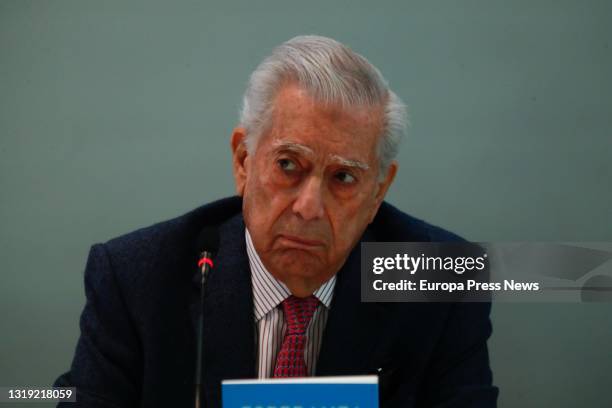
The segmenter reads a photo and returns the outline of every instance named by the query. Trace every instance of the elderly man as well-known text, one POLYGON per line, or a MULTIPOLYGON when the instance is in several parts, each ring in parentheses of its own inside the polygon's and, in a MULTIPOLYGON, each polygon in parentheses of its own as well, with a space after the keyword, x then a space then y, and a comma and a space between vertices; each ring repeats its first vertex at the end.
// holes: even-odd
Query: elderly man
POLYGON ((87 302, 81 318, 81 333, 71 370, 56 381, 56 385, 77 386, 80 405, 101 407, 154 406, 192 406, 199 309, 199 290, 194 243, 203 227, 218 229, 220 241, 215 267, 206 283, 203 313, 203 371, 204 407, 220 406, 220 381, 235 378, 379 374, 381 407, 494 407, 498 390, 493 387, 486 342, 491 332, 488 304, 416 303, 360 303, 360 241, 453 241, 461 238, 403 213, 382 201, 398 170, 395 158, 406 121, 403 104, 387 85, 380 72, 364 58, 330 38, 301 35, 281 45, 253 73, 245 93, 240 125, 232 131, 231 142, 237 197, 217 201, 179 217, 91 247, 85 275, 87 302))

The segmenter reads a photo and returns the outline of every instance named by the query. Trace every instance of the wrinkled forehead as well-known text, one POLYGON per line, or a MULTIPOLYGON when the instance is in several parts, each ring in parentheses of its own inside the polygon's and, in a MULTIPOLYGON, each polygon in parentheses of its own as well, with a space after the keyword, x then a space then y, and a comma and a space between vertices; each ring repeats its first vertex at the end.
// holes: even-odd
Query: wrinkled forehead
POLYGON ((321 121, 330 120, 336 122, 356 122, 374 127, 382 125, 384 121, 385 109, 385 103, 367 104, 357 103, 349 104, 345 101, 339 100, 329 97, 324 100, 309 91, 297 83, 290 82, 284 84, 276 91, 271 103, 270 108, 273 119, 281 120, 286 117, 302 116, 307 118, 311 121, 321 121))
POLYGON ((372 165, 377 157, 378 144, 383 133, 384 111, 382 107, 364 106, 356 106, 351 108, 320 102, 298 86, 288 85, 281 89, 274 100, 270 119, 267 130, 263 135, 261 142, 270 148, 278 150, 282 149, 320 160, 324 156, 330 160, 355 165, 361 168, 372 165))

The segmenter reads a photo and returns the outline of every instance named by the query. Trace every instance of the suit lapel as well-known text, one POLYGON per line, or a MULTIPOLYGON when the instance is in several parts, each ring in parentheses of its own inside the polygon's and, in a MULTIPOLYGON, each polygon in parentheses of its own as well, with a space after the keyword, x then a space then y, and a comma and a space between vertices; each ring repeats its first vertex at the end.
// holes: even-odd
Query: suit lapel
MULTIPOLYGON (((318 360, 316 376, 339 375, 374 374, 377 367, 370 366, 367 357, 371 356, 372 352, 378 341, 378 337, 386 322, 386 314, 383 305, 375 303, 362 303, 360 297, 360 281, 361 246, 359 242, 337 275, 336 286, 318 360)), ((368 241, 370 236, 367 232, 361 240, 368 241)))
MULTIPOLYGON (((209 406, 218 406, 220 399, 220 384, 223 379, 253 378, 255 374, 255 329, 250 271, 246 252, 243 220, 241 214, 231 219, 219 228, 220 242, 219 251, 214 261, 215 265, 209 276, 205 290, 203 345, 203 363, 204 393, 209 406)), ((196 328, 199 305, 199 298, 192 305, 194 319, 193 323, 196 328)), ((197 277, 194 282, 200 282, 197 277)))

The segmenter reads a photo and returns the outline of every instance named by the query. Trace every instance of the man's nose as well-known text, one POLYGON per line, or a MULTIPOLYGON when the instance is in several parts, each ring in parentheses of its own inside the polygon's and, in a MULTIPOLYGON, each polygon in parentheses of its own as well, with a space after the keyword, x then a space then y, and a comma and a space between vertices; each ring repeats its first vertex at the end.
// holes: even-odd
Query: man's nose
POLYGON ((323 192, 323 182, 319 177, 311 176, 304 181, 298 192, 298 195, 293 205, 293 211, 307 221, 322 218, 324 214, 323 192))

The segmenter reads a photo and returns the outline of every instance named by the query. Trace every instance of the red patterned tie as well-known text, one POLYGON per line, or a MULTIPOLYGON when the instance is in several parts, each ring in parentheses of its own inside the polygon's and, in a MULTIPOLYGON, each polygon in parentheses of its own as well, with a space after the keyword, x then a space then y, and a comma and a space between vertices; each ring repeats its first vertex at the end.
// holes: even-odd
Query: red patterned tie
POLYGON ((307 376, 307 371, 304 356, 304 352, 306 341, 306 330, 311 319, 318 305, 318 299, 312 295, 305 298, 299 298, 292 295, 282 302, 287 328, 283 341, 282 346, 277 356, 273 377, 303 377, 307 376))

